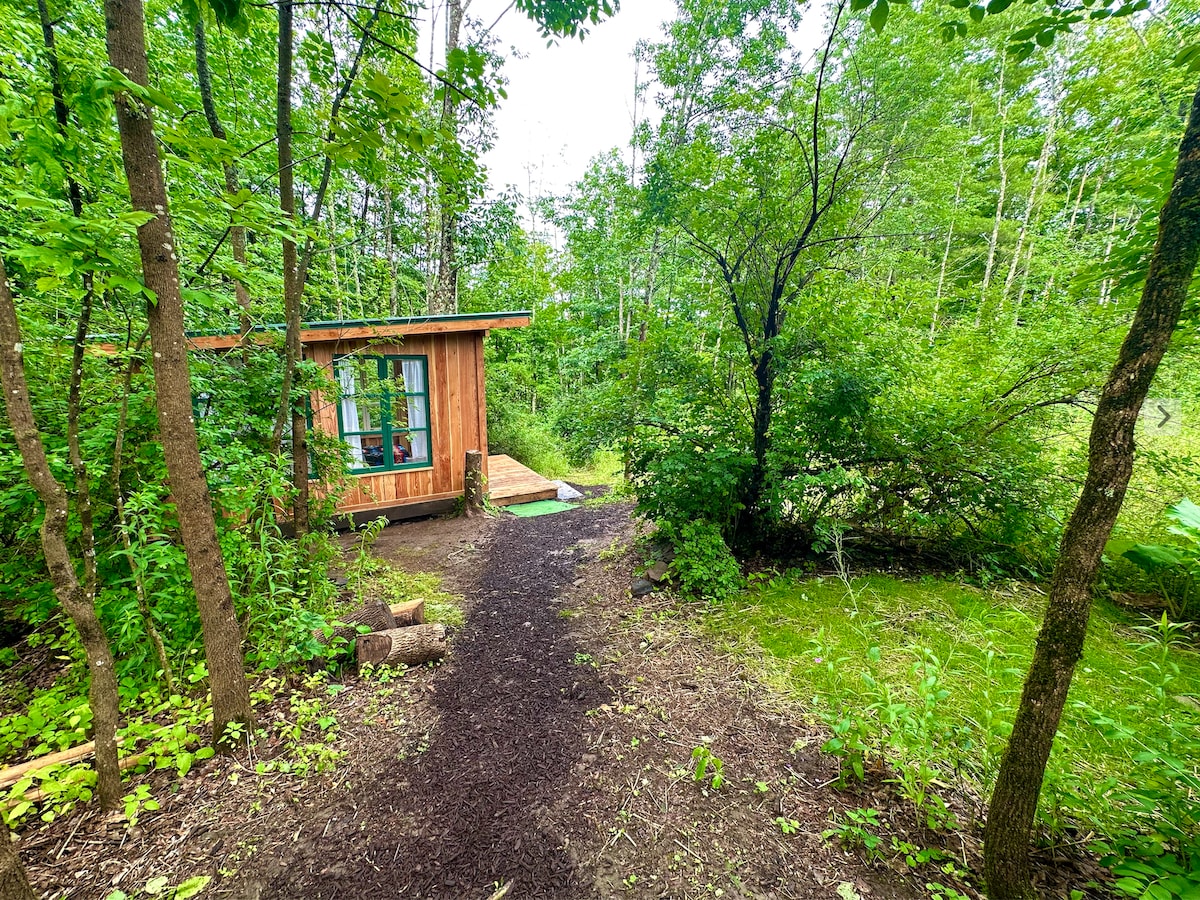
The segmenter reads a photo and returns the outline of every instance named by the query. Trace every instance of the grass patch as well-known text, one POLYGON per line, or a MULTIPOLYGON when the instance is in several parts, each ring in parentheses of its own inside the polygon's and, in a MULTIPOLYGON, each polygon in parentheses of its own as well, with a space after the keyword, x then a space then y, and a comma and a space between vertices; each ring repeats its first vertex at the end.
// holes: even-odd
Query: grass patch
POLYGON ((461 627, 465 620, 460 598, 442 589, 440 576, 432 573, 410 573, 392 566, 381 560, 372 559, 367 573, 356 587, 360 597, 375 597, 390 605, 420 599, 425 601, 425 620, 429 623, 442 623, 449 627, 461 627))
POLYGON ((615 486, 624 484, 624 465, 621 453, 610 449, 601 449, 594 452, 586 465, 574 467, 563 476, 564 480, 577 484, 592 485, 606 485, 615 486))
MULTIPOLYGON (((928 814, 931 826, 955 826, 939 795, 955 789, 978 803, 992 788, 1041 621, 1045 597, 1021 585, 984 590, 934 578, 909 581, 873 575, 853 580, 778 578, 713 610, 708 626, 734 649, 757 659, 763 679, 805 703, 835 734, 826 748, 843 757, 848 780, 887 759, 900 792, 928 814)), ((1196 825, 1197 758, 1200 740, 1200 654, 1157 638, 1153 628, 1107 603, 1097 603, 1083 658, 1077 670, 1039 806, 1039 819, 1052 836, 1077 828, 1105 835, 1156 834, 1166 849, 1191 842, 1185 830, 1196 825)))

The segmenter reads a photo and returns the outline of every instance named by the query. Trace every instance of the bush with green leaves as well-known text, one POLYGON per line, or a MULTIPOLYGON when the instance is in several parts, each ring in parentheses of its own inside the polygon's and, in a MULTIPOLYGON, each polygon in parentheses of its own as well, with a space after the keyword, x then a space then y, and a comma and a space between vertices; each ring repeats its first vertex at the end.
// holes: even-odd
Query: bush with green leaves
POLYGON ((710 433, 695 432, 666 437, 646 438, 639 443, 634 465, 633 484, 638 503, 638 511, 652 520, 680 527, 687 523, 702 521, 714 525, 721 534, 730 535, 740 509, 740 497, 753 461, 750 455, 734 446, 729 446, 715 427, 710 433))
POLYGON ((1136 565, 1154 580, 1168 603, 1170 612, 1175 619, 1194 618, 1200 610, 1200 508, 1186 497, 1170 508, 1167 515, 1172 524, 1168 525, 1168 532, 1178 537, 1178 541, 1168 544, 1138 544, 1122 553, 1123 557, 1136 565))
POLYGON ((660 526, 659 535, 673 543, 675 555, 670 564, 669 571, 683 593, 701 599, 714 602, 726 600, 742 589, 744 580, 738 563, 717 526, 705 520, 695 520, 678 525, 666 521, 660 526))

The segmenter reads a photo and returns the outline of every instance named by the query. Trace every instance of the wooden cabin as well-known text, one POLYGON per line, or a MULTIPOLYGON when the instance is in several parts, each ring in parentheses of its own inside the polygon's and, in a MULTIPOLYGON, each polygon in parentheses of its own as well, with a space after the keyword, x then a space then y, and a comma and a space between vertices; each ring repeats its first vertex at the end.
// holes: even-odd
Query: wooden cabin
MULTIPOLYGON (((324 366, 338 388, 336 396, 311 395, 312 428, 341 438, 347 444, 353 485, 338 504, 338 511, 352 515, 356 524, 383 515, 396 519, 448 511, 465 491, 465 454, 472 449, 482 451, 485 484, 491 504, 504 505, 554 498, 558 486, 505 455, 488 456, 484 339, 490 329, 524 327, 532 321, 530 312, 502 312, 313 323, 305 324, 300 332, 304 358, 324 366)), ((190 335, 189 344, 197 350, 229 350, 239 345, 238 335, 190 335)), ((262 340, 283 326, 264 326, 251 334, 249 340, 262 340)), ((326 485, 314 480, 312 489, 321 492, 326 485)))

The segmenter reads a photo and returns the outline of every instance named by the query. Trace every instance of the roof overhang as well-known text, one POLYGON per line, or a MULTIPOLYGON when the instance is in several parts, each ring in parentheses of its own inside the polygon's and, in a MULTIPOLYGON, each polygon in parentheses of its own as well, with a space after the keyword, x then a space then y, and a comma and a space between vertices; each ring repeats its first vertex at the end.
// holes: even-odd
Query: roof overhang
MULTIPOLYGON (((485 332, 493 329, 525 327, 532 323, 531 311, 497 312, 354 320, 324 321, 305 323, 301 326, 301 343, 305 345, 330 342, 385 339, 409 335, 485 332)), ((267 344, 286 332, 286 324, 255 325, 246 335, 215 332, 189 332, 187 336, 189 349, 215 351, 231 349, 248 344, 267 344)), ((101 351, 115 352, 117 347, 105 344, 100 347, 101 351)))

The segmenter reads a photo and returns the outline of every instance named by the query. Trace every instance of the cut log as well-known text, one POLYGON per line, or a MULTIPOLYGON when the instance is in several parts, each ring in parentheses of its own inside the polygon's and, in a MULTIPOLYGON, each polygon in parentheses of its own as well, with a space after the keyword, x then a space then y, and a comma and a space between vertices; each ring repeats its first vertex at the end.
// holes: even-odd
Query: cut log
POLYGON ((365 664, 394 664, 417 665, 442 658, 447 651, 445 626, 439 624, 416 625, 368 634, 359 635, 356 644, 357 660, 360 667, 365 664))
POLYGON ((395 621, 395 627, 400 627, 424 624, 424 601, 419 599, 391 605, 390 611, 395 621))
POLYGON ((326 645, 334 638, 341 638, 352 644, 360 632, 358 625, 366 626, 372 631, 382 631, 395 628, 397 624, 388 605, 380 601, 372 601, 353 611, 335 618, 335 624, 328 638, 324 629, 317 629, 312 633, 319 644, 326 645))

